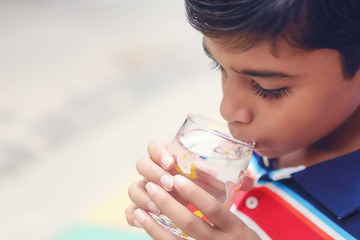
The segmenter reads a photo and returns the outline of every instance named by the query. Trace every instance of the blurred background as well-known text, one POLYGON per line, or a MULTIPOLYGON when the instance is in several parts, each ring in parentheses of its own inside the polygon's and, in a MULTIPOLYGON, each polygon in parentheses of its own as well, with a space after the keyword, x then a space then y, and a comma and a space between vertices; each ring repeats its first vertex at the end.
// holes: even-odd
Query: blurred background
POLYGON ((203 53, 201 45, 201 35, 191 28, 185 17, 183 0, 0 0, 0 239, 9 240, 54 239, 58 240, 83 239, 148 239, 142 231, 127 226, 124 213, 126 207, 130 202, 127 195, 127 187, 138 178, 134 165, 138 158, 146 154, 146 145, 153 140, 170 141, 190 111, 217 118, 221 92, 218 73, 210 70, 211 63, 203 53))

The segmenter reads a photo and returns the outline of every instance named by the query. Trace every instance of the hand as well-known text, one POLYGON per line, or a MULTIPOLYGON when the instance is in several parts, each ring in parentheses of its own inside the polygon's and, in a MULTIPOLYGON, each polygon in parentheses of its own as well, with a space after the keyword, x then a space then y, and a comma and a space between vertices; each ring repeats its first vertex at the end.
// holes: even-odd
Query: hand
MULTIPOLYGON (((128 207, 126 211, 126 217, 129 225, 141 227, 134 214, 135 209, 140 208, 157 214, 160 212, 155 203, 151 200, 146 191, 145 188, 146 183, 150 181, 162 186, 165 189, 169 191, 173 190, 173 175, 177 174, 177 171, 173 169, 174 160, 168 151, 169 146, 167 143, 157 142, 153 142, 148 146, 149 157, 144 157, 138 160, 136 167, 140 175, 144 176, 144 179, 133 184, 128 188, 129 195, 134 204, 128 207)), ((251 189, 254 184, 254 180, 245 176, 242 183, 241 188, 242 191, 247 191, 251 189)), ((169 192, 172 197, 181 203, 185 203, 183 197, 176 191, 169 192)))
MULTIPOLYGON (((174 177, 174 186, 177 192, 188 202, 192 204, 209 219, 213 227, 191 212, 184 206, 178 202, 167 192, 159 186, 149 181, 145 186, 148 196, 161 212, 172 220, 176 226, 177 226, 190 236, 196 239, 205 239, 209 240, 214 239, 260 239, 256 233, 249 228, 237 217, 230 212, 223 204, 219 202, 211 195, 183 176, 179 175, 174 177)), ((160 240, 177 239, 175 236, 162 227, 144 210, 139 208, 135 210, 135 216, 139 225, 154 239, 160 240)))
MULTIPOLYGON (((134 212, 136 208, 140 208, 155 213, 159 213, 159 211, 155 204, 150 199, 145 189, 145 184, 149 181, 159 184, 165 189, 169 191, 173 191, 173 174, 178 173, 173 169, 174 161, 168 150, 169 144, 161 142, 153 142, 149 144, 148 149, 149 156, 141 158, 137 161, 136 166, 138 173, 145 178, 140 181, 134 183, 129 187, 128 192, 129 196, 133 203, 126 210, 126 217, 129 224, 130 225, 139 227, 139 223, 137 222, 135 217, 134 212)), ((176 191, 172 192, 173 196, 181 201, 181 198, 176 191)))

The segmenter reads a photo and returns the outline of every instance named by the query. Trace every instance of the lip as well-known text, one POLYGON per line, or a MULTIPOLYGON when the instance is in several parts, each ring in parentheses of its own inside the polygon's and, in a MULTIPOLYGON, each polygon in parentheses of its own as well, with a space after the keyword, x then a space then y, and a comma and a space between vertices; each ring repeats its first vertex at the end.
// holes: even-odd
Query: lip
POLYGON ((238 140, 244 139, 248 141, 255 142, 255 144, 254 148, 257 148, 258 144, 258 142, 255 138, 251 137, 248 136, 250 135, 244 134, 237 134, 237 133, 242 131, 234 130, 237 128, 234 126, 230 126, 232 125, 228 124, 229 130, 231 134, 235 139, 240 139, 238 140))
POLYGON ((257 148, 258 144, 258 142, 252 138, 250 137, 251 138, 241 135, 243 136, 235 135, 237 134, 232 134, 231 131, 230 132, 233 137, 234 138, 238 140, 246 143, 250 145, 255 149, 257 148))
POLYGON ((191 113, 189 114, 188 115, 187 120, 190 121, 198 127, 204 129, 205 129, 222 138, 244 145, 253 149, 255 146, 256 142, 251 139, 245 138, 238 138, 234 137, 231 133, 230 126, 206 117, 201 116, 196 114, 191 113), (230 131, 230 135, 229 133, 225 134, 220 134, 221 130, 225 131, 224 132, 224 133, 230 131), (210 125, 214 125, 212 126, 210 128, 210 125))
POLYGON ((243 139, 241 138, 249 139, 253 140, 255 143, 255 145, 253 149, 256 153, 262 156, 266 156, 272 158, 278 157, 279 155, 279 149, 274 148, 274 146, 270 140, 271 139, 265 138, 261 138, 253 136, 253 137, 245 131, 241 130, 242 127, 233 123, 228 123, 229 130, 234 138, 238 138, 243 139))
POLYGON ((255 147, 254 150, 258 152, 267 152, 270 150, 268 148, 260 147, 255 147))
POLYGON ((252 142, 253 140, 255 144, 253 149, 257 152, 267 152, 271 151, 272 148, 270 148, 263 143, 265 143, 264 141, 260 139, 260 140, 255 138, 247 137, 243 135, 239 136, 241 135, 233 135, 234 138, 239 139, 237 138, 242 139, 251 139, 252 142))
MULTIPOLYGON (((271 147, 267 146, 264 142, 265 141, 259 140, 253 140, 255 143, 255 145, 253 149, 256 153, 262 156, 273 157, 277 157, 277 153, 274 153, 274 149, 271 147)), ((234 137, 236 138, 235 135, 234 137)))

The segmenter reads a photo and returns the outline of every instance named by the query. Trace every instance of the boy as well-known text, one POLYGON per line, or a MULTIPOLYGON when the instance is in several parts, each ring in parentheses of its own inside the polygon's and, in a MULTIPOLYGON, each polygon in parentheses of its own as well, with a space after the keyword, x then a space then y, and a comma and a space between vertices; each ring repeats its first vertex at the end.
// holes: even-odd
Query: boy
POLYGON ((127 209, 127 217, 129 224, 141 227, 154 239, 177 239, 159 225, 145 212, 163 213, 190 236, 199 239, 360 239, 360 40, 360 0, 240 0, 236 1, 186 0, 187 14, 190 24, 204 35, 203 46, 207 55, 217 63, 222 75, 223 98, 220 111, 234 137, 241 137, 255 140, 256 146, 249 171, 257 181, 251 191, 246 183, 238 195, 230 211, 201 189, 182 177, 171 175, 174 161, 167 152, 167 144, 151 143, 148 148, 150 157, 140 159, 137 164, 138 171, 146 179, 129 187, 129 194, 134 204, 127 209), (194 205, 215 225, 210 225, 198 218, 175 200, 181 197, 194 205), (177 196, 166 192, 175 187, 177 196))

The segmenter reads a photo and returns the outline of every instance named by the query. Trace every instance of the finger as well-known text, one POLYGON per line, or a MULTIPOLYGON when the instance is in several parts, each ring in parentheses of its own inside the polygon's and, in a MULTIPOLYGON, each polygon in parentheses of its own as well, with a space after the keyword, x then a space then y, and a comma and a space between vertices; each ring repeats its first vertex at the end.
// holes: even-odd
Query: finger
MULTIPOLYGON (((182 196, 186 200, 191 203, 217 227, 223 230, 230 229, 233 222, 237 220, 237 217, 232 214, 225 206, 211 195, 201 188, 186 178, 180 175, 176 175, 174 178, 174 184, 175 188, 182 196)), ((153 197, 149 194, 150 198, 153 197)), ((158 206, 158 203, 154 201, 158 206)))
POLYGON ((212 172, 210 172, 210 173, 199 168, 196 168, 195 170, 199 180, 200 179, 202 180, 197 183, 199 186, 206 185, 204 186, 208 185, 212 187, 211 188, 221 193, 225 192, 225 189, 224 182, 214 177, 214 173, 212 172))
POLYGON ((161 166, 166 170, 170 169, 173 165, 174 164, 174 160, 172 156, 168 150, 169 146, 169 144, 167 143, 156 141, 157 142, 153 142, 148 145, 148 152, 151 157, 152 160, 161 166))
MULTIPOLYGON (((229 181, 225 183, 226 191, 226 199, 223 205, 229 209, 233 203, 239 191, 245 180, 245 173, 244 171, 240 171, 237 182, 236 183, 231 181, 229 181)), ((250 188, 250 185, 249 186, 250 188)))
POLYGON ((143 157, 138 160, 136 164, 137 171, 145 178, 149 181, 154 182, 164 187, 166 190, 171 191, 173 188, 173 176, 162 168, 156 164, 155 164, 151 158, 147 157, 143 157))
POLYGON ((230 181, 225 183, 226 189, 226 199, 224 203, 223 204, 225 207, 229 209, 233 203, 239 191, 239 189, 238 185, 230 181))
POLYGON ((128 194, 133 203, 137 206, 143 209, 145 209, 154 213, 158 215, 160 214, 160 210, 156 207, 155 203, 150 199, 146 191, 145 190, 145 182, 144 180, 135 183, 130 186, 128 190, 128 194))
POLYGON ((194 214, 190 211, 183 205, 178 202, 159 186, 151 182, 148 182, 145 187, 150 197, 159 208, 163 214, 173 221, 173 223, 177 226, 187 234, 197 239, 206 239, 214 236, 216 230, 208 224, 203 220, 194 214))
POLYGON ((243 191, 249 191, 254 187, 255 183, 255 179, 252 178, 245 175, 245 176, 241 185, 240 190, 243 191))
POLYGON ((135 217, 141 226, 148 234, 152 239, 159 240, 175 240, 178 238, 177 237, 158 224, 148 213, 143 210, 139 208, 134 211, 134 213, 135 217))
POLYGON ((134 214, 134 211, 138 208, 135 204, 131 204, 131 205, 127 207, 125 211, 126 219, 129 225, 136 227, 142 228, 141 224, 139 223, 134 214))

